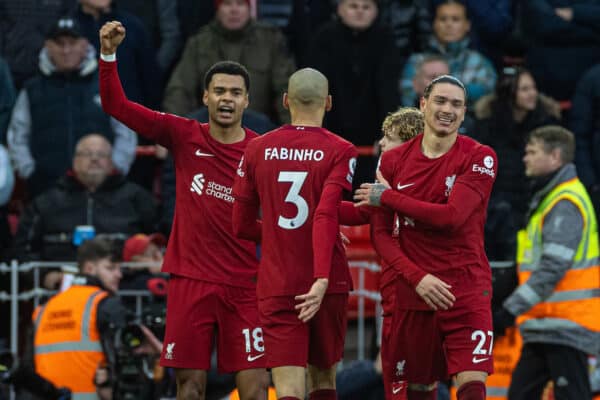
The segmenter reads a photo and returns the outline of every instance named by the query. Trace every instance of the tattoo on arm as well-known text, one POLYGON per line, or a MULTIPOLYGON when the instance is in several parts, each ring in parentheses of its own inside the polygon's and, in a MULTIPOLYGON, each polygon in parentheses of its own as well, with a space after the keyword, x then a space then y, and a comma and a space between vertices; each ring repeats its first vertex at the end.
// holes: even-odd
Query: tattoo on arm
POLYGON ((376 183, 371 186, 371 187, 369 191, 369 204, 373 206, 381 206, 381 197, 383 192, 388 189, 384 184, 380 183, 376 183))

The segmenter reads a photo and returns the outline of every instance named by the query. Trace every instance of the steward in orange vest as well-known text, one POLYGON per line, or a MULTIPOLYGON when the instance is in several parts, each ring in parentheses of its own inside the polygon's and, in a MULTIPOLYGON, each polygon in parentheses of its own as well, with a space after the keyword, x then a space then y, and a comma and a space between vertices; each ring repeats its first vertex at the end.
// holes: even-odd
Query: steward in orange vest
POLYGON ((78 264, 82 274, 75 278, 70 288, 54 296, 45 304, 38 307, 33 314, 34 331, 33 336, 34 366, 37 373, 58 387, 68 387, 72 392, 72 399, 76 400, 99 399, 94 377, 100 365, 107 364, 103 344, 112 342, 112 327, 121 327, 126 325, 125 311, 118 298, 110 295, 117 290, 121 277, 120 267, 112 261, 113 253, 111 244, 101 239, 93 239, 82 244, 78 252, 78 264))
POLYGON ((599 251, 597 222, 592 203, 586 190, 578 178, 573 161, 575 148, 573 134, 560 126, 545 126, 532 132, 526 147, 525 164, 526 175, 534 179, 534 194, 530 204, 527 227, 518 233, 517 259, 519 286, 503 303, 503 308, 494 314, 494 331, 500 332, 516 318, 523 342, 521 355, 513 373, 508 396, 511 400, 524 400, 539 399, 548 381, 552 380, 555 397, 559 399, 591 399, 591 393, 588 372, 588 354, 598 354, 600 343, 600 270, 598 259, 599 251))

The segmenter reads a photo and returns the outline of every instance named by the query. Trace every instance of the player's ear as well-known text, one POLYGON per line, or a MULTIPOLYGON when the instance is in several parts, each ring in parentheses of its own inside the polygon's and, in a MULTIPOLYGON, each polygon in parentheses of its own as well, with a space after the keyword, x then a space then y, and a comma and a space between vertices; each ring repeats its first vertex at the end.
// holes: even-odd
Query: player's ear
POLYGON ((330 95, 329 94, 326 98, 325 109, 327 112, 331 110, 332 108, 332 96, 330 95))
POLYGON ((249 105, 249 93, 247 92, 246 91, 244 105, 244 109, 247 109, 249 105))
POLYGON ((425 109, 426 100, 425 97, 422 96, 420 99, 419 106, 420 104, 420 110, 422 113, 425 109))
POLYGON ((208 106, 208 91, 205 89, 203 93, 203 104, 206 106, 208 106))
POLYGON ((282 100, 283 107, 288 110, 289 110, 289 98, 287 92, 284 92, 282 100))

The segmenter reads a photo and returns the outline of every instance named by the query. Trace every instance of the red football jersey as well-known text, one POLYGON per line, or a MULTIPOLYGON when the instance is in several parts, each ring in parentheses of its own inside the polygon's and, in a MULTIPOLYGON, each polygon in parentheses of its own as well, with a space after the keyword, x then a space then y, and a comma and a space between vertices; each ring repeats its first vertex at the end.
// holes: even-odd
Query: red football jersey
POLYGON ((172 229, 163 265, 163 271, 195 279, 243 287, 255 287, 258 262, 256 258, 256 245, 252 242, 238 239, 232 232, 232 208, 234 200, 232 189, 235 172, 248 142, 259 135, 247 129, 245 140, 232 144, 223 144, 210 137, 208 124, 201 124, 196 121, 147 109, 126 99, 117 74, 116 62, 105 62, 100 60, 100 90, 103 106, 110 114, 141 135, 162 145, 170 150, 174 159, 176 175, 176 206, 172 229))
MULTIPOLYGON (((259 298, 286 295, 297 295, 307 293, 314 281, 313 268, 313 249, 312 238, 313 216, 325 186, 329 184, 340 185, 343 189, 350 190, 356 162, 357 152, 352 144, 323 128, 287 125, 263 135, 249 143, 234 186, 235 200, 255 204, 260 203, 262 214, 262 256, 259 270, 257 291, 259 298)), ((328 293, 345 293, 351 289, 351 281, 344 249, 338 235, 334 248, 330 269, 328 293)))
MULTIPOLYGON (((397 211, 400 219, 400 232, 396 243, 398 248, 387 249, 381 256, 391 262, 394 258, 389 255, 399 251, 410 261, 425 273, 431 273, 452 286, 451 291, 458 297, 474 291, 488 291, 491 297, 491 272, 484 248, 484 227, 488 201, 497 171, 497 159, 494 150, 460 134, 450 150, 439 158, 430 159, 421 152, 422 134, 405 144, 387 152, 382 157, 380 168, 382 174, 392 187, 393 191, 384 192, 381 203, 397 211)), ((416 293, 414 288, 421 276, 412 283, 406 276, 399 280, 401 289, 398 293, 398 305, 411 308, 429 308, 416 293)), ((405 265, 397 267, 403 276, 405 265)))

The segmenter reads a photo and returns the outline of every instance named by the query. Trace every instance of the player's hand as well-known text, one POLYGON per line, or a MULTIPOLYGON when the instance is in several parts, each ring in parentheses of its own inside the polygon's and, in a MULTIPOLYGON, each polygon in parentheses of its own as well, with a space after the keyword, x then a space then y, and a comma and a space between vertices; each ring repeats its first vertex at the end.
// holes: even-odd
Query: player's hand
POLYGON ((318 278, 313 284, 308 293, 294 297, 296 301, 302 301, 302 303, 296 305, 295 309, 300 311, 298 318, 305 323, 312 319, 319 309, 324 296, 327 290, 328 284, 328 279, 324 278, 318 278))
POLYGON ((111 21, 104 24, 101 28, 99 33, 101 49, 100 48, 101 53, 107 55, 116 53, 117 47, 121 44, 125 37, 126 33, 125 27, 118 21, 111 21))
POLYGON ((381 183, 376 183, 372 184, 368 183, 362 183, 360 188, 356 190, 354 195, 355 205, 357 207, 368 205, 377 207, 381 205, 381 196, 384 191, 390 189, 385 184, 381 183))
POLYGON ((451 286, 438 278, 430 274, 426 274, 415 288, 420 297, 434 310, 443 309, 441 310, 446 310, 452 307, 455 300, 455 296, 450 291, 451 286))

